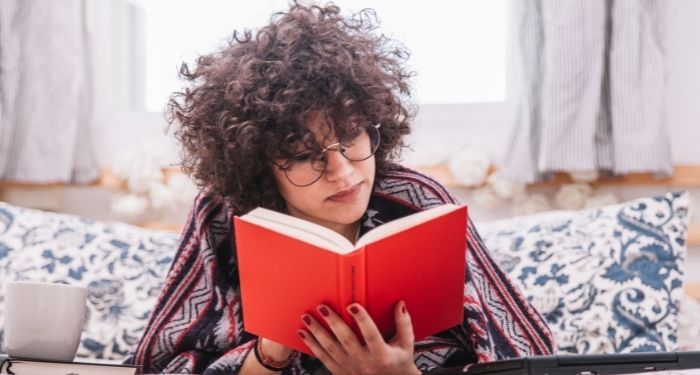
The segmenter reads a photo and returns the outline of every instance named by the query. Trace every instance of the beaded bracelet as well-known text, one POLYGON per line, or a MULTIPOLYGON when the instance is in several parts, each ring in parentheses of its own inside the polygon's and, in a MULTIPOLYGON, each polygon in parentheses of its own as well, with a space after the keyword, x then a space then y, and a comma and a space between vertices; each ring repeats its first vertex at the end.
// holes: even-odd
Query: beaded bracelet
POLYGON ((288 358, 282 361, 277 361, 272 358, 264 353, 262 349, 262 340, 258 338, 253 350, 256 358, 261 365, 265 368, 271 371, 282 371, 289 367, 294 359, 297 357, 298 353, 297 351, 293 351, 288 358))

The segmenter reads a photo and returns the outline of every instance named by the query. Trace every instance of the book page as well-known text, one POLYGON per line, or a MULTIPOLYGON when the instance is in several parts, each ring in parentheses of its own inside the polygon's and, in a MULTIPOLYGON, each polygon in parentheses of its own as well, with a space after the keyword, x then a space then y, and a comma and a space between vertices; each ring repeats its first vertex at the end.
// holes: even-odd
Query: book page
POLYGON ((451 204, 447 204, 409 215, 382 225, 368 232, 359 239, 356 245, 357 248, 361 248, 365 245, 380 239, 382 239, 417 225, 431 220, 461 208, 462 206, 451 204))
POLYGON ((96 375, 132 375, 137 373, 138 366, 118 364, 103 364, 84 362, 56 362, 27 359, 10 359, 11 369, 15 371, 14 373, 25 375, 67 374, 96 375))
POLYGON ((275 231, 327 250, 341 254, 346 254, 355 250, 355 246, 343 236, 329 229, 317 224, 285 214, 259 207, 240 217, 241 219, 249 222, 275 231))

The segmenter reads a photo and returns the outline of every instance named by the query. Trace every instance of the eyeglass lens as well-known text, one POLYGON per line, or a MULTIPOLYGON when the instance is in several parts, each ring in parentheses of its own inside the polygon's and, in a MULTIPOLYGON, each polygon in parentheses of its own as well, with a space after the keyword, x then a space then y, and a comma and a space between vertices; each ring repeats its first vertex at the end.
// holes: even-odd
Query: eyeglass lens
POLYGON ((307 186, 312 184, 318 180, 325 171, 327 162, 325 154, 330 151, 338 151, 347 159, 351 161, 360 161, 365 160, 372 156, 377 150, 379 143, 379 134, 378 125, 372 125, 359 127, 349 133, 344 141, 328 146, 323 149, 321 153, 315 153, 311 151, 304 151, 294 154, 291 158, 287 160, 283 169, 288 180, 293 184, 297 186, 307 186))

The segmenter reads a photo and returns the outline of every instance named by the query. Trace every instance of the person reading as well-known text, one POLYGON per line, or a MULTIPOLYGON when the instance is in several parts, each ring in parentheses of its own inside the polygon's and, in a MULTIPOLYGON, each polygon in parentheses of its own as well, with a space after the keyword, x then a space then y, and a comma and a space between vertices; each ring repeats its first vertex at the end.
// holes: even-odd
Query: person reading
POLYGON ((245 331, 233 219, 259 206, 312 222, 338 233, 351 242, 373 228, 417 212, 448 203, 459 204, 447 189, 431 178, 395 163, 414 117, 410 87, 411 73, 404 67, 408 54, 400 44, 379 33, 375 15, 370 9, 345 17, 336 5, 310 6, 293 3, 287 10, 273 15, 267 25, 254 32, 235 33, 227 46, 198 58, 194 66, 183 65, 181 73, 190 86, 170 98, 168 114, 184 153, 183 168, 201 187, 183 230, 175 258, 148 323, 128 362, 140 365, 145 373, 262 374, 411 374, 432 369, 507 358, 552 353, 552 337, 547 324, 493 261, 470 220, 467 224, 465 240, 468 254, 463 292, 463 322, 419 341, 414 340, 410 306, 397 300, 392 311, 397 334, 385 340, 362 304, 354 303, 342 307, 355 321, 360 332, 356 333, 340 318, 341 312, 324 304, 309 307, 319 313, 298 315, 298 335, 311 354, 301 353, 274 341, 245 331))

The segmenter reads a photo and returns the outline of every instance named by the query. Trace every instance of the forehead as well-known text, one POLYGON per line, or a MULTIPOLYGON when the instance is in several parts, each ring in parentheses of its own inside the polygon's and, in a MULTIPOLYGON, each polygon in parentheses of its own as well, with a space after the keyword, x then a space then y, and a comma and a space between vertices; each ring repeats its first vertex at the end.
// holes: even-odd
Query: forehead
POLYGON ((348 134, 350 128, 354 128, 359 122, 360 118, 336 119, 322 111, 317 111, 312 113, 308 116, 306 121, 294 130, 294 135, 285 139, 277 146, 276 150, 271 151, 271 155, 277 158, 286 158, 295 153, 307 150, 314 150, 320 152, 324 147, 337 142, 348 134))
POLYGON ((334 139, 345 136, 358 126, 366 122, 362 116, 351 116, 347 117, 343 116, 333 117, 319 111, 311 114, 306 122, 303 126, 304 130, 309 132, 317 142, 321 142, 334 139))

